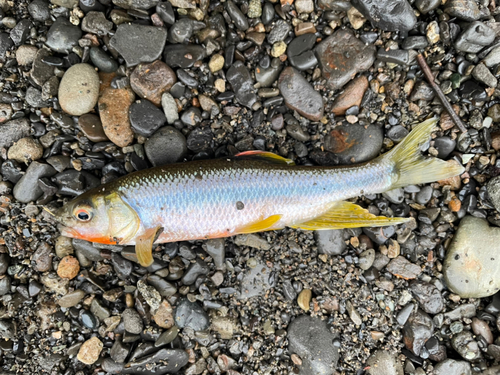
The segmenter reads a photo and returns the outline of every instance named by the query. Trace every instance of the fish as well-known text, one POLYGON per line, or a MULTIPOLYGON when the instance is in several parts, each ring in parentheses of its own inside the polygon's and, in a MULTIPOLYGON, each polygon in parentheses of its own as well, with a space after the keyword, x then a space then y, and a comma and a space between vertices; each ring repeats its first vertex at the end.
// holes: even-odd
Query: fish
POLYGON ((297 166, 293 161, 270 152, 260 151, 243 152, 231 157, 209 160, 200 160, 159 166, 135 172, 83 193, 53 213, 63 236, 105 244, 134 245, 138 262, 146 268, 154 262, 152 252, 154 244, 190 240, 202 240, 281 229, 287 227, 305 230, 320 230, 365 227, 379 227, 406 223, 410 218, 377 216, 349 200, 363 195, 379 193, 413 184, 423 184, 453 177, 464 173, 464 167, 455 161, 446 161, 422 155, 422 146, 428 142, 437 122, 437 118, 431 118, 416 126, 401 142, 386 153, 368 162, 346 166, 297 166))

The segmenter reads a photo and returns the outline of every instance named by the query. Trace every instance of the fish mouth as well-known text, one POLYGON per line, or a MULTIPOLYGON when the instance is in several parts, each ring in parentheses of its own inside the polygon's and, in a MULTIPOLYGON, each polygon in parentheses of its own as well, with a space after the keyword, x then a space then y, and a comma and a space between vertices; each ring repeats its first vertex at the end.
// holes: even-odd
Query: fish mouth
POLYGON ((60 223, 57 227, 62 236, 73 238, 79 238, 79 234, 77 231, 70 227, 63 225, 65 224, 60 223))

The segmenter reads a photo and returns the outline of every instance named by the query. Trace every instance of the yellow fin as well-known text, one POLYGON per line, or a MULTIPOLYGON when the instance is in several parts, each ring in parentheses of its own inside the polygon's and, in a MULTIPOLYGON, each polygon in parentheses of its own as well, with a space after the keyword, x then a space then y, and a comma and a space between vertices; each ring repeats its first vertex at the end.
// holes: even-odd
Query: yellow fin
POLYGON ((163 230, 159 225, 158 227, 147 230, 144 234, 136 238, 136 242, 135 249, 138 261, 143 267, 148 267, 153 263, 152 250, 153 244, 163 230))
POLYGON ((268 230, 276 223, 281 219, 282 215, 272 215, 261 221, 256 222, 246 226, 236 229, 235 233, 238 234, 245 234, 258 232, 268 230))
POLYGON ((239 153, 235 156, 239 158, 258 159, 278 164, 295 165, 294 161, 291 160, 270 152, 262 151, 248 151, 239 153))
POLYGON ((365 209, 353 203, 343 201, 335 203, 333 207, 325 214, 309 221, 290 226, 290 227, 308 230, 319 230, 334 229, 383 226, 394 225, 404 223, 410 220, 409 218, 390 218, 382 216, 376 216, 370 213, 365 209))

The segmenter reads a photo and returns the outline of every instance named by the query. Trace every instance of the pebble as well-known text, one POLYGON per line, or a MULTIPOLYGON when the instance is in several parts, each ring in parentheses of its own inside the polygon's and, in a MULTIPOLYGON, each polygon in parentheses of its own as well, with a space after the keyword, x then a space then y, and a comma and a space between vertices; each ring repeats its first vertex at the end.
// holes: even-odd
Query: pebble
POLYGON ((64 308, 69 308, 77 305, 84 298, 85 294, 85 292, 79 289, 77 289, 73 291, 68 293, 56 301, 58 305, 64 308))
POLYGON ((279 77, 278 86, 287 106, 307 118, 313 121, 319 121, 323 116, 323 101, 321 96, 302 75, 300 72, 292 67, 285 68, 279 77))
POLYGON ((59 53, 70 53, 73 47, 78 45, 78 41, 82 35, 82 31, 78 26, 74 26, 67 18, 63 17, 58 17, 52 25, 49 30, 47 34, 47 38, 45 44, 52 50, 59 53))
POLYGON ((41 158, 43 154, 43 148, 38 141, 30 137, 25 137, 16 142, 9 148, 8 153, 8 158, 19 162, 28 164, 28 162, 33 160, 37 160, 41 158))
POLYGON ((186 139, 182 133, 173 127, 166 126, 157 130, 146 142, 144 146, 145 152, 148 159, 154 166, 169 164, 181 161, 187 153, 187 144, 186 139))
POLYGON ((112 73, 116 71, 119 67, 117 62, 99 47, 90 47, 90 58, 93 64, 97 67, 99 71, 106 73, 112 73))
POLYGON ((42 22, 47 21, 50 17, 49 5, 48 1, 44 0, 35 0, 31 2, 30 2, 28 6, 28 11, 32 18, 36 21, 42 22))
POLYGON ((54 76, 55 67, 50 65, 46 64, 43 60, 49 56, 50 56, 50 52, 45 49, 46 48, 42 48, 38 50, 38 51, 33 62, 32 68, 30 72, 30 76, 34 83, 39 86, 43 86, 50 78, 54 76))
POLYGON ((126 308, 122 314, 122 318, 125 330, 130 333, 135 334, 141 334, 143 327, 143 322, 141 317, 135 309, 131 308, 126 308))
POLYGON ((153 375, 148 369, 154 366, 154 374, 168 374, 177 372, 188 363, 189 357, 187 352, 183 349, 160 349, 160 350, 152 354, 147 355, 126 364, 122 374, 145 375, 153 375))
POLYGON ((274 43, 271 50, 271 56, 277 58, 284 54, 286 52, 287 46, 285 42, 281 41, 274 43))
POLYGON ((274 58, 271 62, 267 68, 261 66, 257 66, 255 70, 255 76, 256 80, 263 88, 272 86, 278 77, 281 71, 282 67, 280 60, 278 58, 274 58))
POLYGON ((488 344, 493 344, 494 338, 490 328, 487 322, 483 320, 479 319, 475 317, 472 320, 471 328, 476 336, 482 336, 488 344))
POLYGON ((167 301, 163 301, 158 308, 154 314, 153 318, 156 324, 161 327, 167 329, 171 328, 175 323, 173 315, 173 309, 167 301))
POLYGON ((406 347, 416 355, 419 356, 423 349, 427 340, 433 335, 434 325, 432 319, 427 314, 422 311, 417 309, 408 319, 403 328, 403 340, 406 347))
POLYGON ((196 259, 195 262, 191 263, 187 269, 181 280, 183 285, 190 285, 194 284, 196 280, 200 276, 209 274, 210 269, 204 261, 200 259, 196 259))
POLYGON ((381 29, 385 31, 394 31, 407 32, 413 29, 417 21, 415 14, 409 3, 405 0, 382 0, 377 2, 369 0, 353 0, 352 3, 361 13, 365 17, 371 22, 373 26, 381 29))
POLYGON ((125 9, 136 9, 147 10, 156 6, 159 4, 160 0, 113 0, 114 4, 125 9))
POLYGON ((497 78, 492 74, 485 64, 481 63, 480 63, 473 69, 472 74, 472 76, 478 81, 486 85, 487 86, 494 88, 497 86, 498 82, 497 78))
POLYGON ((443 266, 443 274, 448 288, 454 293, 463 298, 478 298, 490 296, 494 294, 500 290, 500 258, 496 254, 500 251, 499 247, 500 229, 493 227, 490 228, 487 221, 483 219, 471 216, 466 216, 461 221, 457 231, 448 249, 443 266), (476 240, 481 237, 481 241, 476 240))
POLYGON ((342 87, 352 79, 358 72, 362 72, 370 68, 374 62, 376 50, 373 45, 367 45, 355 37, 351 31, 341 29, 337 31, 316 46, 315 51, 323 77, 327 79, 327 83, 330 89, 338 89, 342 87))
POLYGON ((274 26, 268 34, 267 39, 270 44, 274 44, 281 41, 284 41, 285 39, 288 35, 291 30, 291 27, 289 23, 284 20, 279 19, 274 25, 274 26))
POLYGON ((486 56, 483 60, 482 63, 483 63, 489 68, 490 68, 500 63, 500 46, 493 48, 486 56))
POLYGON ((177 305, 175 309, 175 319, 176 325, 180 328, 190 328, 196 331, 200 331, 204 330, 208 328, 210 324, 209 317, 200 305, 196 302, 191 302, 187 299, 183 298, 177 305))
POLYGON ((211 58, 208 65, 209 65, 210 71, 213 73, 215 73, 219 71, 224 67, 224 63, 225 61, 223 56, 219 54, 216 54, 211 57, 211 58))
POLYGON ((495 32, 489 27, 485 24, 479 21, 475 21, 467 25, 461 34, 457 38, 455 41, 455 47, 458 51, 470 53, 476 53, 482 50, 486 46, 490 45, 494 41, 495 37, 495 32))
POLYGON ((242 31, 246 31, 249 27, 248 21, 247 20, 245 16, 241 11, 239 7, 232 1, 227 1, 226 4, 225 8, 227 12, 233 21, 235 25, 238 29, 242 31))
POLYGON ((336 97, 332 105, 332 112, 337 116, 345 114, 348 109, 354 106, 360 106, 364 94, 368 87, 368 81, 365 76, 361 76, 356 78, 347 85, 341 94, 336 97))
POLYGON ((410 61, 410 56, 408 50, 387 50, 382 48, 377 51, 377 59, 384 62, 396 64, 401 65, 408 65, 410 61))
POLYGON ((17 49, 16 54, 16 60, 19 65, 24 66, 28 66, 32 64, 38 52, 38 48, 34 46, 28 45, 22 45, 17 49))
POLYGON ((406 50, 415 49, 422 49, 428 46, 428 42, 426 37, 422 36, 410 36, 406 38, 405 38, 402 44, 402 48, 406 50))
POLYGON ((201 47, 203 46, 189 44, 189 45, 170 44, 165 47, 163 56, 165 62, 169 67, 174 68, 180 67, 184 69, 192 67, 196 62, 203 59, 206 55, 205 48, 201 47))
POLYGON ((172 124, 177 120, 179 119, 178 110, 178 108, 174 98, 173 98, 171 94, 167 93, 163 93, 161 99, 161 105, 164 111, 165 116, 168 124, 172 124))
POLYGON ((96 337, 92 337, 92 338, 84 342, 80 348, 77 357, 79 361, 87 365, 91 365, 95 363, 99 358, 99 356, 103 348, 103 343, 96 337))
POLYGON ((265 264, 258 263, 252 268, 248 269, 245 273, 241 282, 241 289, 239 298, 244 299, 251 298, 256 296, 263 295, 272 287, 270 278, 271 276, 271 270, 265 264))
POLYGON ((58 266, 57 271, 58 276, 62 278, 66 278, 70 280, 76 277, 80 270, 80 265, 77 258, 69 255, 61 259, 58 266))
POLYGON ((151 63, 145 64, 140 64, 135 68, 130 77, 130 84, 134 92, 141 98, 149 100, 157 106, 161 106, 162 96, 164 93, 168 94, 168 92, 177 80, 176 74, 168 65, 161 61, 158 60, 151 63))
POLYGON ((332 333, 326 322, 322 320, 318 317, 314 318, 307 315, 301 315, 289 324, 287 331, 288 345, 288 349, 290 353, 295 354, 301 359, 302 363, 299 367, 299 375, 331 374, 336 367, 339 357, 339 347, 335 345, 336 335, 332 333))
POLYGON ((422 271, 420 267, 412 263, 402 256, 398 256, 397 258, 392 259, 390 263, 387 266, 387 271, 388 271, 395 276, 407 280, 411 279, 415 279, 422 271))
POLYGON ((58 95, 60 104, 63 110, 70 115, 79 116, 90 112, 95 106, 97 102, 99 93, 99 77, 96 71, 91 65, 82 63, 74 65, 66 71, 60 83, 58 95))
POLYGON ((96 143, 100 142, 104 142, 109 140, 104 131, 101 121, 99 117, 93 114, 84 114, 78 118, 78 124, 81 130, 87 138, 91 141, 96 143))
POLYGON ((473 334, 469 331, 463 331, 453 336, 451 340, 452 347, 465 359, 469 361, 473 361, 481 358, 481 352, 479 347, 477 341, 474 340, 473 334))
POLYGON ((367 371, 367 375, 403 375, 404 373, 403 368, 399 359, 395 355, 388 352, 384 350, 376 350, 368 359, 366 363, 367 371))
POLYGON ((212 258, 215 266, 217 270, 223 270, 225 263, 225 240, 221 238, 222 239, 210 239, 205 242, 206 247, 206 251, 212 258))
POLYGON ((468 362, 451 359, 448 358, 434 366, 434 375, 449 375, 453 374, 468 375, 472 375, 472 370, 471 366, 468 362))
POLYGON ((50 177, 56 174, 56 170, 52 167, 50 165, 34 161, 28 167, 25 174, 16 184, 13 191, 13 194, 17 201, 24 203, 28 203, 37 199, 42 196, 43 192, 38 184, 38 180, 45 177, 50 177))
POLYGON ((358 163, 371 160, 379 154, 383 141, 383 133, 381 128, 375 125, 364 126, 357 124, 347 124, 338 126, 325 136, 325 150, 336 154, 341 164, 347 164, 358 163))
POLYGON ((166 118, 162 110, 158 109, 151 101, 146 100, 135 101, 130 107, 129 112, 129 117, 132 130, 137 134, 145 137, 149 137, 166 122, 166 118))
POLYGON ((363 270, 367 270, 372 267, 373 264, 375 259, 375 250, 372 249, 368 249, 361 253, 359 257, 359 267, 363 270))
POLYGON ((130 350, 129 346, 125 344, 124 345, 120 339, 116 339, 110 351, 110 356, 112 360, 118 363, 124 363, 127 357, 130 350))
POLYGON ((297 300, 298 306, 307 313, 310 309, 310 300, 311 302, 312 293, 311 289, 303 289, 299 294, 297 300))
POLYGON ((120 147, 125 147, 132 143, 134 137, 129 120, 129 111, 130 105, 134 102, 135 96, 130 87, 126 87, 118 89, 107 88, 101 93, 98 101, 98 105, 100 117, 105 134, 113 143, 120 147))
POLYGON ((248 69, 246 67, 241 61, 237 61, 227 70, 226 77, 236 95, 235 96, 239 103, 249 108, 250 108, 257 102, 258 98, 255 92, 253 80, 248 69))
POLYGON ((436 9, 441 5, 441 1, 439 0, 415 0, 415 4, 417 8, 422 14, 426 14, 436 9))
POLYGON ((440 291, 433 285, 419 280, 414 280, 410 285, 410 290, 415 298, 418 302, 420 306, 426 313, 434 315, 442 311, 444 307, 444 303, 443 298, 440 291))
POLYGON ((297 37, 292 40, 288 46, 287 51, 288 59, 291 65, 297 69, 302 71, 314 68, 318 63, 317 59, 312 49, 316 42, 316 38, 315 34, 305 34, 297 37))
POLYGON ((114 36, 110 40, 110 46, 116 50, 125 60, 129 67, 138 65, 140 63, 152 62, 158 59, 161 55, 167 39, 167 30, 163 28, 136 24, 125 24, 119 24, 114 36), (132 46, 129 40, 135 40, 132 46), (139 44, 142 48, 136 48, 139 44))
POLYGON ((456 17, 463 20, 468 21, 475 21, 481 17, 481 13, 475 0, 451 0, 446 3, 445 12, 452 17, 456 17))
POLYGON ((89 11, 82 20, 81 27, 82 31, 102 36, 107 35, 111 31, 113 27, 113 23, 107 20, 103 12, 89 11))
POLYGON ((446 159, 456 147, 456 141, 451 139, 450 137, 444 136, 443 137, 439 137, 435 139, 434 140, 434 146, 438 152, 437 158, 438 157, 442 159, 446 159))
POLYGON ((320 253, 330 255, 339 255, 343 253, 347 246, 344 240, 344 229, 334 229, 332 230, 323 230, 314 232, 314 237, 316 241, 317 246, 320 253))

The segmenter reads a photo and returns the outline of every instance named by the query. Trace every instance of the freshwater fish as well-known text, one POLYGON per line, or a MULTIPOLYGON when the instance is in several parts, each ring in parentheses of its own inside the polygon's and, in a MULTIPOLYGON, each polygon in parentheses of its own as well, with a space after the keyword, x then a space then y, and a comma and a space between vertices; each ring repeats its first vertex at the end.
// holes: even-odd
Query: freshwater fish
POLYGON ((135 172, 84 193, 68 203, 53 214, 61 226, 61 235, 104 244, 135 245, 138 262, 146 267, 153 263, 152 248, 155 243, 228 237, 233 235, 280 229, 286 227, 315 230, 395 225, 405 223, 409 218, 376 216, 359 206, 345 200, 362 195, 378 193, 412 184, 421 184, 449 178, 463 173, 464 167, 456 163, 422 156, 421 148, 429 139, 437 120, 431 118, 417 126, 392 150, 367 163, 341 167, 297 166, 290 160, 269 152, 256 151, 244 152, 233 157, 211 160, 204 160, 160 166, 135 172))

